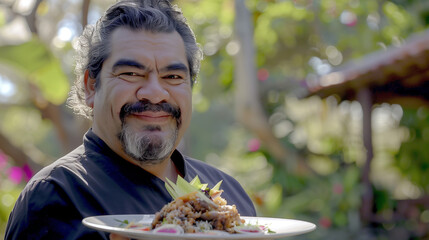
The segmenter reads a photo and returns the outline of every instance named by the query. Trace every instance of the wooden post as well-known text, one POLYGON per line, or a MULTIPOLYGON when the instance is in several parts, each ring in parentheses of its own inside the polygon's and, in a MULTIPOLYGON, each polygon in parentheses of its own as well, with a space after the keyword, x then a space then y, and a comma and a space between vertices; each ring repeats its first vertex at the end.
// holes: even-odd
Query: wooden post
POLYGON ((367 223, 370 219, 372 215, 373 199, 373 192, 370 177, 371 164, 373 157, 372 131, 372 126, 371 122, 372 114, 372 94, 369 88, 363 88, 358 91, 357 98, 360 103, 362 107, 363 115, 362 128, 363 126, 363 142, 366 152, 366 159, 365 164, 362 170, 361 176, 361 180, 363 185, 363 190, 361 210, 361 218, 364 223, 367 223))

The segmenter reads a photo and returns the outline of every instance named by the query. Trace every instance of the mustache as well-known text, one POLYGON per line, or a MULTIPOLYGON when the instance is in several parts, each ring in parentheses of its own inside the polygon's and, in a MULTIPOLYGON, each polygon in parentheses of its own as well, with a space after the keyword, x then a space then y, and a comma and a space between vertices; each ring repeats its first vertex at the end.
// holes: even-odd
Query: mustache
POLYGON ((176 121, 180 121, 181 115, 181 111, 179 107, 166 102, 154 104, 146 100, 142 100, 144 101, 140 101, 133 103, 128 103, 123 106, 122 107, 120 111, 120 119, 124 124, 124 119, 129 115, 136 113, 140 113, 142 112, 149 111, 158 112, 163 111, 170 114, 176 121))

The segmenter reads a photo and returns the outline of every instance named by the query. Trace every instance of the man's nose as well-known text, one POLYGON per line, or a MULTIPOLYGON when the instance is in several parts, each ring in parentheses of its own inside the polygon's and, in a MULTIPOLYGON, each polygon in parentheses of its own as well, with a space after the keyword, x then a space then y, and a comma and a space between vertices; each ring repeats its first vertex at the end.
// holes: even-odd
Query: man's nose
POLYGON ((154 104, 167 101, 169 97, 169 92, 166 90, 161 81, 162 81, 157 74, 150 74, 147 79, 143 82, 137 91, 136 96, 138 100, 146 100, 154 104))

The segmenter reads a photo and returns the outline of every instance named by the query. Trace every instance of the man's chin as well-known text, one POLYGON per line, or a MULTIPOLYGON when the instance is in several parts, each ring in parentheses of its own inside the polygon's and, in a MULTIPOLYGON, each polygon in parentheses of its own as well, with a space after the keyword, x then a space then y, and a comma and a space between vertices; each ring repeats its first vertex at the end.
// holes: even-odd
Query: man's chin
POLYGON ((136 150, 129 146, 124 146, 125 153, 132 159, 136 162, 142 164, 149 164, 151 165, 160 163, 167 159, 170 154, 170 151, 166 149, 145 149, 140 151, 136 151, 136 150))
POLYGON ((151 134, 149 135, 147 134, 141 135, 137 133, 130 134, 125 134, 121 139, 122 145, 125 152, 129 156, 136 161, 142 164, 156 164, 161 162, 169 156, 173 150, 174 146, 172 139, 165 139, 160 136, 155 135, 151 134))
POLYGON ((157 125, 148 125, 138 128, 132 124, 124 124, 121 132, 118 137, 126 154, 136 161, 141 164, 157 164, 168 158, 174 149, 178 134, 178 129, 163 129, 157 125))

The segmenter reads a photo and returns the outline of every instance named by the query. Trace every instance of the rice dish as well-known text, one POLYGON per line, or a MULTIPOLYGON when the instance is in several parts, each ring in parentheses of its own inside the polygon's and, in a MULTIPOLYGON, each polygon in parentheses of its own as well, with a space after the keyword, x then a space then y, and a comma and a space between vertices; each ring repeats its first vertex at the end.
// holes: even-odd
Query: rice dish
POLYGON ((158 228, 165 224, 172 224, 177 225, 183 228, 184 233, 199 233, 210 232, 214 230, 223 231, 230 233, 237 233, 236 227, 242 225, 246 222, 242 219, 241 219, 235 205, 228 205, 225 199, 219 196, 214 198, 209 200, 201 198, 201 196, 197 191, 178 197, 178 198, 164 206, 160 211, 156 213, 153 221, 151 225, 152 229, 158 228))

